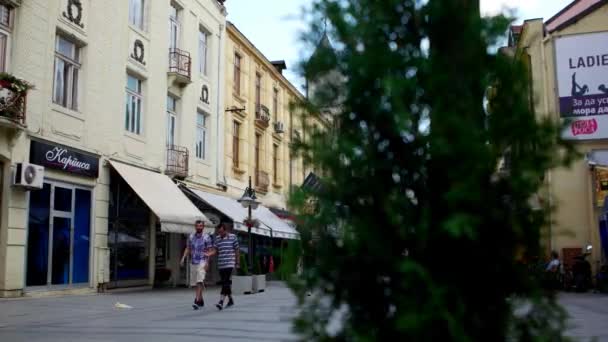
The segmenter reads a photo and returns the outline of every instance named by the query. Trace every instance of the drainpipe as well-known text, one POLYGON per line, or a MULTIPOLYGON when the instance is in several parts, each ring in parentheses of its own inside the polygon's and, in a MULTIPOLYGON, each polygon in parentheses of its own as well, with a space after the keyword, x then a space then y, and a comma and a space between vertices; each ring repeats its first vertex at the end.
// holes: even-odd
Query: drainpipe
MULTIPOLYGON (((289 187, 288 192, 291 196, 293 185, 293 157, 292 146, 289 146, 289 187)), ((290 137, 289 143, 292 144, 293 142, 293 110, 290 109, 289 114, 289 139, 290 137)))
MULTIPOLYGON (((550 115, 549 104, 549 96, 551 92, 556 93, 556 89, 549 89, 548 73, 552 71, 547 70, 547 62, 546 49, 553 36, 549 33, 541 40, 541 55, 543 88, 544 93, 542 97, 544 110, 544 115, 550 115)), ((547 175, 549 208, 553 208, 554 204, 553 183, 553 170, 548 170, 547 175)), ((551 251, 555 250, 555 244, 553 230, 553 214, 551 210, 549 210, 549 225, 548 238, 549 246, 551 251)))
POLYGON ((224 85, 221 83, 223 70, 222 65, 223 46, 222 37, 222 33, 224 29, 224 25, 219 23, 218 46, 218 62, 217 85, 216 116, 216 132, 217 136, 216 143, 216 186, 221 184, 223 188, 226 186, 225 182, 225 176, 223 172, 223 166, 224 160, 223 149, 225 142, 224 135, 221 129, 223 127, 220 122, 223 117, 223 110, 221 104, 221 96, 223 92, 224 85))

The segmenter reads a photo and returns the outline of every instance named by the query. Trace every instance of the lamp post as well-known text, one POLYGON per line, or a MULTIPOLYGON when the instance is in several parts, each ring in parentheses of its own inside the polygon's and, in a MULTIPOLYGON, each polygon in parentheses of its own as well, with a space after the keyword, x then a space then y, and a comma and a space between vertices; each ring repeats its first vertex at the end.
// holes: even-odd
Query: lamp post
POLYGON ((252 210, 256 210, 259 204, 254 190, 251 184, 251 176, 249 176, 249 186, 245 190, 243 195, 238 201, 243 207, 248 209, 248 215, 246 223, 248 230, 248 258, 249 266, 252 267, 253 263, 253 246, 251 233, 251 229, 253 225, 252 210))

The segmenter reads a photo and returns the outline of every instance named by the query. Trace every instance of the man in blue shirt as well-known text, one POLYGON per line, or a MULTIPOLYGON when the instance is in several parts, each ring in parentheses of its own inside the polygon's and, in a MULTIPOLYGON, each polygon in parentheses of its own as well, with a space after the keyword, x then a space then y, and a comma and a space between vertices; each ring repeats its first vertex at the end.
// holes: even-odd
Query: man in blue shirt
POLYGON ((208 262, 210 257, 215 254, 215 250, 212 239, 209 234, 203 232, 204 228, 204 221, 198 220, 195 224, 196 232, 191 234, 188 239, 188 244, 184 251, 180 264, 184 266, 185 259, 189 255, 191 256, 190 275, 190 286, 196 286, 195 293, 195 300, 192 306, 196 310, 204 306, 203 294, 204 282, 209 266, 208 262))

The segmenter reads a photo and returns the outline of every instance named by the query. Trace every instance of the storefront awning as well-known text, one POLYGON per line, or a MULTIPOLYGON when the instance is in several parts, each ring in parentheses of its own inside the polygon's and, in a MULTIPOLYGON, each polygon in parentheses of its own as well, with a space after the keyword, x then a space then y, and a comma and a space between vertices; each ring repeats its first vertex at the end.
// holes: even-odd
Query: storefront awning
POLYGON ((264 206, 260 205, 255 212, 256 212, 254 216, 258 218, 263 224, 272 228, 273 237, 291 239, 300 239, 299 234, 296 229, 270 211, 270 209, 264 206))
POLYGON ((172 233, 190 233, 194 231, 194 224, 196 220, 202 220, 208 223, 212 223, 193 204, 180 190, 172 181, 168 176, 162 174, 149 171, 114 161, 110 161, 110 164, 131 187, 156 216, 159 218, 162 231, 172 233))
MULTIPOLYGON (((252 211, 252 217, 260 222, 259 227, 252 227, 252 233, 267 236, 271 236, 275 238, 294 239, 299 239, 299 233, 291 226, 275 215, 266 206, 259 205, 257 209, 252 211)), ((229 217, 233 221, 235 230, 247 231, 247 227, 243 223, 247 218, 248 214, 248 210, 242 207, 240 203, 235 199, 191 188, 188 188, 189 191, 198 197, 203 201, 229 217)))
POLYGON ((587 152, 586 158, 585 158, 590 165, 608 166, 608 150, 593 150, 588 153, 587 152))

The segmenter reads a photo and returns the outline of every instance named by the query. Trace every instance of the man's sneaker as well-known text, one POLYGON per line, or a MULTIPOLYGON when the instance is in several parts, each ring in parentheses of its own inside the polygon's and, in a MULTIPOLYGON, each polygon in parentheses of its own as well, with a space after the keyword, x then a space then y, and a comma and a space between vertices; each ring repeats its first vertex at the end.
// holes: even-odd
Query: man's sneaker
POLYGON ((230 298, 226 306, 226 307, 230 307, 234 306, 234 301, 231 299, 230 298))
POLYGON ((195 301, 192 305, 192 306, 194 310, 198 310, 199 308, 198 303, 195 301))
POLYGON ((221 301, 216 304, 216 308, 221 311, 223 308, 223 302, 221 301))

